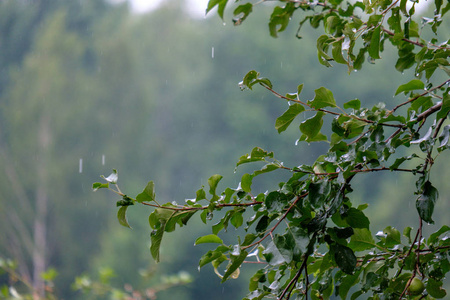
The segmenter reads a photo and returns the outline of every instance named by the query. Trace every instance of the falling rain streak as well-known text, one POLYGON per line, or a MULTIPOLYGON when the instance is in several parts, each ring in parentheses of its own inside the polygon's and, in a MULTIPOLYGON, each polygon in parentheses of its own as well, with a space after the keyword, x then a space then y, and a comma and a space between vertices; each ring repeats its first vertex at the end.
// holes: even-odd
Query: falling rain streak
POLYGON ((211 53, 211 57, 214 58, 214 47, 212 47, 211 53))
POLYGON ((79 160, 79 173, 82 173, 83 165, 83 160, 81 157, 79 160))
POLYGON ((105 155, 102 155, 102 164, 104 167, 105 163, 105 155))

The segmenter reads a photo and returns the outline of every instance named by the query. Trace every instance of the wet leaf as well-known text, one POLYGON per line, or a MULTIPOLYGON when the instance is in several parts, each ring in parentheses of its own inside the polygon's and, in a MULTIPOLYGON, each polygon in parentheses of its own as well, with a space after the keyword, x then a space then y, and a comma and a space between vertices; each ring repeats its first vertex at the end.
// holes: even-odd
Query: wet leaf
POLYGON ((153 181, 149 181, 143 191, 136 197, 136 201, 140 203, 145 202, 150 202, 155 200, 154 182, 153 181))
POLYGON ((335 107, 337 106, 333 95, 331 91, 324 87, 320 87, 320 88, 315 90, 315 96, 313 100, 312 101, 308 101, 308 105, 315 109, 319 109, 327 107, 335 107))
POLYGON ((197 245, 205 243, 214 243, 223 244, 223 241, 218 236, 214 234, 209 234, 211 235, 208 235, 197 238, 194 244, 195 245, 197 245))
POLYGON ((448 114, 450 110, 450 94, 446 93, 448 94, 444 94, 441 108, 438 112, 436 116, 437 121, 438 120, 446 117, 448 114))
POLYGON ((435 280, 434 279, 430 277, 427 282, 426 287, 426 289, 430 296, 440 299, 444 298, 447 294, 446 290, 442 288, 443 282, 435 280))
POLYGON ((285 262, 285 259, 281 254, 276 246, 273 241, 271 242, 270 242, 267 248, 263 251, 263 255, 267 262, 271 265, 279 265, 285 262))
MULTIPOLYGON (((248 252, 244 250, 242 250, 239 256, 236 256, 230 255, 231 264, 228 267, 222 279, 222 283, 226 281, 229 277, 237 273, 235 273, 244 261, 248 254, 248 252)), ((236 278, 237 278, 237 276, 233 277, 236 278)))
POLYGON ((354 271, 356 266, 357 260, 355 255, 353 251, 348 247, 338 244, 335 244, 331 245, 331 249, 333 249, 335 262, 342 271, 348 274, 353 274, 354 271))
POLYGON ((221 18, 223 21, 224 17, 224 11, 227 4, 228 0, 209 0, 206 11, 206 14, 210 11, 216 6, 218 6, 218 14, 221 18))
POLYGON ((349 225, 354 228, 365 228, 369 229, 370 222, 363 212, 355 208, 350 208, 346 213, 345 218, 344 218, 349 225))
POLYGON ((372 32, 370 43, 368 51, 369 55, 374 59, 380 59, 379 53, 380 51, 380 40, 381 26, 377 26, 372 32))
POLYGON ((308 119, 304 121, 300 124, 300 131, 304 134, 306 138, 305 139, 306 141, 310 141, 314 139, 315 137, 319 135, 321 128, 323 124, 323 119, 324 112, 318 111, 315 116, 308 119))
POLYGON ((273 158, 273 152, 268 152, 259 147, 254 147, 250 154, 242 155, 236 165, 236 167, 237 167, 242 164, 259 161, 265 161, 267 157, 268 158, 273 158))
POLYGON ((331 185, 330 181, 326 180, 322 180, 315 182, 311 182, 309 186, 309 191, 308 198, 310 202, 313 207, 318 208, 322 207, 324 205, 325 201, 329 196, 331 189, 331 185))
MULTIPOLYGON (((223 177, 224 176, 218 175, 220 174, 215 174, 208 179, 208 183, 210 187, 209 193, 215 198, 218 198, 216 193, 216 189, 218 184, 223 177)), ((213 201, 217 199, 215 199, 210 200, 213 201)))
POLYGON ((401 235, 399 231, 396 228, 389 226, 383 230, 384 235, 385 233, 384 241, 384 245, 387 247, 393 247, 393 246, 401 244, 401 235))
POLYGON ((423 187, 423 191, 416 201, 416 207, 420 217, 426 222, 430 224, 434 224, 432 217, 434 209, 435 204, 439 196, 438 191, 429 181, 426 181, 423 187))
POLYGON ((105 188, 109 188, 109 181, 108 183, 104 183, 96 182, 97 183, 93 183, 93 191, 97 191, 99 189, 105 188))
POLYGON ((244 192, 249 193, 251 192, 251 188, 253 177, 252 175, 246 173, 246 174, 243 175, 241 181, 241 187, 244 192))
POLYGON ((162 240, 164 233, 164 223, 162 227, 156 230, 153 230, 150 236, 151 236, 151 242, 150 251, 153 258, 157 263, 160 261, 160 248, 162 240))
POLYGON ((446 225, 443 225, 439 230, 430 235, 429 240, 428 238, 428 243, 431 244, 437 244, 439 241, 439 236, 446 232, 450 231, 450 227, 446 225))
POLYGON ((402 92, 406 93, 412 90, 419 90, 417 89, 423 90, 425 86, 424 87, 424 83, 420 80, 416 79, 414 79, 409 82, 405 84, 399 86, 396 92, 395 91, 395 95, 397 95, 402 92))
POLYGON ((361 105, 361 101, 358 99, 353 99, 355 100, 351 100, 343 104, 344 109, 348 109, 350 108, 355 109, 357 109, 355 110, 360 109, 361 105))
POLYGON ((251 3, 248 3, 240 5, 234 10, 233 14, 237 17, 233 18, 233 24, 236 25, 240 25, 248 16, 252 11, 253 6, 251 3))
POLYGON ((297 116, 299 114, 305 110, 304 106, 300 104, 296 103, 290 105, 287 111, 283 113, 284 114, 276 119, 275 127, 278 131, 278 133, 280 133, 286 130, 292 122, 297 116))
POLYGON ((371 249, 375 247, 375 242, 369 229, 365 228, 354 228, 354 233, 351 237, 350 242, 348 245, 352 250, 357 251, 362 251, 371 249))
POLYGON ((268 194, 265 200, 266 207, 269 212, 281 212, 288 201, 288 199, 286 195, 277 191, 273 191, 268 194))
POLYGON ((121 206, 118 211, 117 216, 119 222, 122 226, 127 227, 131 229, 131 227, 128 222, 126 217, 126 213, 128 206, 121 206))

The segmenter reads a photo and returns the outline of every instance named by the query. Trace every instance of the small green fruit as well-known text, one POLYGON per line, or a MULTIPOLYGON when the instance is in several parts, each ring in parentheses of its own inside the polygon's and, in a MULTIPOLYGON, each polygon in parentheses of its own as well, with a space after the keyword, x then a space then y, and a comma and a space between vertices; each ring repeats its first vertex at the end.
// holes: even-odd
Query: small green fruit
POLYGON ((423 290, 424 292, 425 287, 424 283, 419 279, 414 277, 408 289, 409 294, 414 296, 422 294, 423 290))

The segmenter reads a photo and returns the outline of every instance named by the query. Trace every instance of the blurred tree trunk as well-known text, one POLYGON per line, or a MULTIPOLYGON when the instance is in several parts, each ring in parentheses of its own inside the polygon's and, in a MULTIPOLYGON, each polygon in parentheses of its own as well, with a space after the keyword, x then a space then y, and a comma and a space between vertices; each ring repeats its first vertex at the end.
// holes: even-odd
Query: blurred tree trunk
POLYGON ((46 113, 41 118, 38 130, 38 140, 39 154, 37 164, 37 179, 38 183, 36 193, 36 202, 34 224, 34 237, 33 262, 33 288, 36 294, 40 297, 44 297, 44 282, 41 275, 46 269, 47 225, 47 210, 49 198, 48 195, 48 173, 49 157, 48 148, 51 137, 49 118, 46 113))

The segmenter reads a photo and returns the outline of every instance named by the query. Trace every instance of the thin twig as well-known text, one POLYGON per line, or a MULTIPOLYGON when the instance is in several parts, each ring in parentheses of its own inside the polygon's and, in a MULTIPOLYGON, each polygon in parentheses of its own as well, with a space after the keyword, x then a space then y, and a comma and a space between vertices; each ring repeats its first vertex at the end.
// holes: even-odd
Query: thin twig
POLYGON ((416 100, 421 97, 426 95, 434 91, 435 90, 440 88, 446 84, 450 83, 450 79, 447 80, 439 85, 432 88, 412 98, 407 101, 400 104, 395 107, 390 111, 389 115, 396 111, 399 108, 407 104, 416 100))
POLYGON ((271 230, 259 240, 249 245, 245 246, 241 248, 243 250, 254 246, 259 244, 263 241, 274 232, 274 231, 279 225, 286 217, 287 215, 291 210, 297 203, 300 199, 305 197, 310 193, 306 193, 304 194, 299 196, 298 195, 296 199, 286 211, 277 223, 273 226, 271 230))

